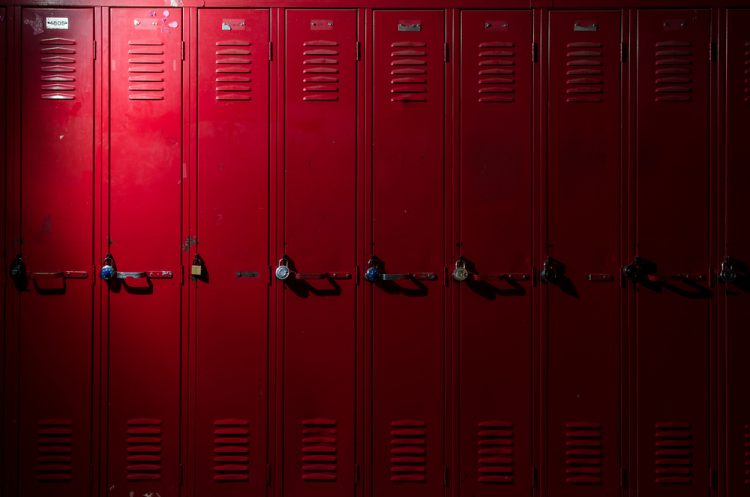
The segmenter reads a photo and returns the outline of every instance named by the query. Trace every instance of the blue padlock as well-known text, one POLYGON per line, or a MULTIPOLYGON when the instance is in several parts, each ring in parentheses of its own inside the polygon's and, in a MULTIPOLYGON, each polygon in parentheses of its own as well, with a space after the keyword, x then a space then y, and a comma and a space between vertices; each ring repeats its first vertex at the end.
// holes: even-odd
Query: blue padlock
POLYGON ((108 254, 105 258, 100 271, 100 275, 103 280, 108 281, 116 277, 116 270, 114 266, 114 262, 112 256, 108 254))
POLYGON ((377 265, 372 265, 367 268, 365 275, 365 279, 371 282, 375 282, 381 280, 381 271, 377 265))

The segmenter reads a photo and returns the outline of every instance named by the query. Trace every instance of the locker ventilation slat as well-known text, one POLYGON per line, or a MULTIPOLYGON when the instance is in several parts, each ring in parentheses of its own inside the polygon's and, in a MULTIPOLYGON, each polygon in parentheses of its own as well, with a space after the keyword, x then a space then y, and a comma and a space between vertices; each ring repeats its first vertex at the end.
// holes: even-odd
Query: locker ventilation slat
POLYGON ((693 473, 693 437, 691 424, 682 422, 663 422, 656 423, 655 438, 655 480, 657 484, 668 485, 691 485, 693 473))
POLYGON ((221 101, 252 101, 251 93, 252 73, 252 53, 250 49, 251 42, 242 40, 223 40, 216 43, 217 49, 215 53, 216 57, 215 62, 216 67, 215 90, 216 94, 215 99, 221 101))
POLYGON ((243 482, 248 480, 249 476, 249 421, 242 419, 223 419, 214 421, 214 431, 213 480, 219 482, 243 482))
POLYGON ((426 482, 426 423, 418 420, 396 420, 391 423, 390 439, 391 465, 390 469, 391 475, 390 480, 396 482, 426 482))
POLYGON ((65 419, 46 419, 38 421, 37 441, 38 445, 37 456, 37 480, 43 482, 57 482, 62 483, 71 481, 73 476, 73 434, 72 421, 65 419))
POLYGON ((338 101, 339 83, 339 57, 338 42, 329 40, 313 40, 303 42, 303 82, 302 101, 313 102, 338 101))
POLYGON ((337 420, 316 418, 318 419, 306 419, 302 421, 302 469, 301 478, 305 481, 335 481, 337 477, 337 420))
POLYGON ((494 484, 514 483, 514 454, 514 441, 513 424, 509 422, 491 420, 478 423, 478 474, 477 478, 480 483, 494 484))
POLYGON ((41 98, 47 100, 75 100, 75 88, 76 57, 75 40, 63 38, 49 38, 40 40, 40 46, 41 98))
POLYGON ((743 446, 744 458, 744 485, 750 485, 750 424, 744 424, 744 434, 742 442, 743 446))
POLYGON ((128 41, 128 99, 136 101, 143 100, 163 100, 165 88, 164 84, 165 66, 163 43, 159 41, 132 41, 128 41))
MULTIPOLYGON (((743 101, 746 103, 750 102, 750 41, 744 43, 743 78, 744 85, 743 86, 743 101)), ((748 471, 750 471, 750 463, 748 466, 748 471)))
POLYGON ((692 43, 685 41, 665 41, 656 43, 654 78, 655 78, 655 102, 692 102, 693 82, 693 56, 692 43))
POLYGON ((571 422, 565 424, 566 483, 581 485, 591 485, 602 484, 603 446, 601 424, 590 422, 571 422))
POLYGON ((483 42, 479 44, 478 81, 478 101, 482 103, 509 103, 515 101, 515 44, 510 42, 498 42, 483 42))
POLYGON ((603 101, 604 83, 603 59, 604 55, 603 44, 596 42, 575 42, 567 44, 566 73, 566 103, 599 103, 603 101))
POLYGON ((127 421, 127 472, 126 477, 128 481, 152 481, 161 479, 161 471, 162 435, 161 420, 148 418, 135 418, 127 421))
POLYGON ((422 102, 427 101, 428 86, 427 81, 428 68, 426 43, 410 41, 391 43, 391 76, 390 84, 391 102, 422 102))

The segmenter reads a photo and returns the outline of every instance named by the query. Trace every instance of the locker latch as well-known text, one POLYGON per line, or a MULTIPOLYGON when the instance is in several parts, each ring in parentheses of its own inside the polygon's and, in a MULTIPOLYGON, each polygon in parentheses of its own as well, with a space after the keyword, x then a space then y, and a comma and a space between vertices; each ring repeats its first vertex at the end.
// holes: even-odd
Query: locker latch
POLYGON ((549 257, 544 260, 540 274, 540 279, 542 283, 555 284, 559 282, 564 272, 561 264, 557 261, 549 257))
POLYGON ((733 282, 737 280, 739 275, 738 275, 736 267, 736 261, 729 257, 725 257, 721 264, 720 270, 718 276, 719 281, 725 283, 729 283, 733 282))
POLYGON ((27 277, 25 264, 21 255, 19 253, 11 264, 9 274, 14 283, 16 287, 20 289, 25 287, 27 277))

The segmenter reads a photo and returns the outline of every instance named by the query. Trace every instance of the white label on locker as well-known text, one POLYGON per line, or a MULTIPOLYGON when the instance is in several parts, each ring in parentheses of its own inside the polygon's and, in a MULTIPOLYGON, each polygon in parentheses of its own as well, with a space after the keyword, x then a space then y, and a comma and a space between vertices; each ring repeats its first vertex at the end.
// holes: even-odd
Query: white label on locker
POLYGON ((223 19, 221 27, 223 31, 238 31, 236 30, 244 31, 246 27, 246 23, 245 19, 223 19))
POLYGON ((50 29, 67 30, 69 27, 69 23, 68 18, 56 17, 46 17, 46 28, 52 30, 50 29))

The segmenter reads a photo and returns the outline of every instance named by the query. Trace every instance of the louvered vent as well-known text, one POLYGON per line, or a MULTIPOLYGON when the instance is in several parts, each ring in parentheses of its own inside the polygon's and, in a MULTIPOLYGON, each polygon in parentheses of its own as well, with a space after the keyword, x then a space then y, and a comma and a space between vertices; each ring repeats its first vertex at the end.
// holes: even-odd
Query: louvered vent
POLYGON ((63 38, 49 38, 40 40, 41 84, 41 98, 48 100, 75 100, 76 64, 76 44, 75 40, 63 38))
POLYGON ((227 40, 217 42, 216 57, 216 100, 239 101, 251 101, 251 76, 252 72, 250 42, 239 40, 227 40))
POLYGON ((161 423, 160 419, 136 418, 127 421, 127 480, 132 481, 160 480, 161 476, 161 468, 162 434, 161 423))
POLYGON ((214 422, 214 464, 213 468, 214 472, 213 479, 218 482, 236 482, 247 481, 249 477, 249 421, 242 419, 222 419, 214 422))
POLYGON ((338 42, 329 40, 314 40, 303 43, 303 93, 303 101, 317 102, 326 101, 337 101, 339 89, 339 53, 338 42))
POLYGON ((742 441, 743 445, 744 457, 744 484, 750 485, 750 424, 744 424, 744 436, 742 441))
MULTIPOLYGON (((750 102, 750 42, 745 42, 744 46, 743 83, 744 102, 750 102)), ((750 470, 750 465, 748 465, 748 470, 750 470)))
POLYGON ((478 424, 478 482, 483 483, 512 483, 514 478, 513 466, 514 462, 513 456, 514 442, 513 423, 501 421, 485 421, 478 424))
POLYGON ((566 101, 570 103, 597 103, 603 101, 604 82, 603 61, 604 52, 602 43, 594 42, 575 42, 567 44, 566 101))
POLYGON ((426 423, 418 420, 398 420, 391 422, 391 469, 391 481, 398 482, 426 482, 426 423))
POLYGON ((337 477, 337 421, 330 419, 307 419, 302 421, 302 479, 306 481, 334 481, 337 477))
POLYGON ((693 55, 692 44, 687 41, 665 41, 656 43, 655 64, 655 102, 688 102, 692 101, 693 83, 693 55))
POLYGON ((589 422, 572 422, 565 424, 566 464, 566 482, 573 484, 601 484, 603 479, 603 446, 601 424, 589 422))
POLYGON ((64 419, 45 419, 38 422, 37 480, 45 482, 67 482, 72 480, 73 466, 73 434, 72 421, 64 419))
POLYGON ((663 422, 656 423, 655 440, 655 480, 657 484, 672 485, 688 485, 692 484, 693 465, 692 461, 693 455, 693 438, 691 424, 681 422, 663 422))
POLYGON ((484 42, 479 44, 478 81, 478 102, 513 102, 515 90, 515 44, 510 42, 484 42))
POLYGON ((159 41, 129 41, 128 58, 128 100, 164 100, 165 63, 163 43, 159 41))
POLYGON ((426 58, 427 53, 426 43, 422 42, 395 42, 391 44, 391 77, 390 84, 391 102, 426 102, 428 89, 427 78, 428 64, 426 58))

